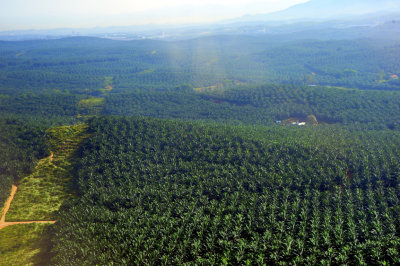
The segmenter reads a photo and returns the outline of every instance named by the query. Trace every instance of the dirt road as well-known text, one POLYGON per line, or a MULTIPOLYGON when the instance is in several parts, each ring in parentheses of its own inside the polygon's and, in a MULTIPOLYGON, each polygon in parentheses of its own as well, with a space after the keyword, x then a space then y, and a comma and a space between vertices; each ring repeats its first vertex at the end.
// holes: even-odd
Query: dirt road
POLYGON ((15 194, 17 190, 17 187, 14 185, 12 185, 12 188, 11 193, 9 197, 5 203, 4 207, 0 221, 0 227, 1 225, 1 224, 5 223, 5 216, 8 211, 15 194))
POLYGON ((15 195, 17 190, 17 186, 13 185, 12 184, 12 188, 11 193, 4 206, 4 207, 1 218, 0 219, 0 230, 5 227, 12 225, 21 224, 42 223, 50 223, 52 224, 56 222, 54 221, 31 221, 13 222, 5 222, 5 217, 10 207, 12 201, 15 195))
POLYGON ((24 221, 22 222, 9 222, 1 223, 0 226, 0 230, 4 228, 5 227, 12 225, 23 224, 42 223, 48 223, 53 224, 57 221, 24 221))

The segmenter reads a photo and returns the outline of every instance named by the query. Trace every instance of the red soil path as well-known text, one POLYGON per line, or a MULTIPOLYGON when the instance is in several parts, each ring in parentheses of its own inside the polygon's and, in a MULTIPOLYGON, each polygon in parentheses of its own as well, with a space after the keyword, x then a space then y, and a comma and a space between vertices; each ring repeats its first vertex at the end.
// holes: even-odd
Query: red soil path
POLYGON ((5 203, 4 207, 0 221, 0 227, 1 225, 1 224, 5 223, 5 216, 8 211, 15 194, 17 190, 17 187, 14 185, 12 185, 12 188, 11 193, 6 202, 5 203))
POLYGON ((17 190, 17 186, 13 185, 12 184, 12 188, 11 193, 4 206, 4 207, 1 218, 0 219, 0 230, 5 227, 12 225, 21 224, 42 223, 49 223, 53 224, 56 222, 54 221, 31 221, 13 222, 5 222, 5 217, 10 207, 12 201, 14 197, 17 190))

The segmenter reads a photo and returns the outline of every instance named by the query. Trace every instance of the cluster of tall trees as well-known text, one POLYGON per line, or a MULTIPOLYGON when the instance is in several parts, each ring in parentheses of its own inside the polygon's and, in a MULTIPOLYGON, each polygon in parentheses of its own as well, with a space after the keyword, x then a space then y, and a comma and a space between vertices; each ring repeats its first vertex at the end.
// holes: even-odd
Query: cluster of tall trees
POLYGON ((400 207, 400 192, 399 133, 395 131, 349 131, 335 126, 304 127, 260 127, 226 126, 142 118, 123 118, 103 117, 91 119, 88 126, 92 136, 81 151, 81 159, 76 181, 80 197, 64 207, 57 222, 54 243, 55 262, 64 265, 91 264, 139 264, 164 265, 189 263, 202 264, 275 264, 279 263, 300 264, 400 264, 400 207))

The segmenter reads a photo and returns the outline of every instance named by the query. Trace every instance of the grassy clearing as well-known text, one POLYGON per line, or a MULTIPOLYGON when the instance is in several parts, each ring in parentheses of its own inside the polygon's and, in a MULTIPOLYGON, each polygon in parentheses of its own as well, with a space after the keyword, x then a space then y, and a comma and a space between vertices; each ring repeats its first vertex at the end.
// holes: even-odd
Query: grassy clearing
POLYGON ((154 73, 153 72, 156 70, 153 68, 145 70, 144 70, 140 72, 139 72, 135 74, 141 75, 154 73))
POLYGON ((47 265, 50 259, 51 237, 51 229, 52 225, 48 224, 24 224, 18 225, 9 226, 0 230, 0 266, 19 265, 47 265))
POLYGON ((222 92, 228 88, 235 86, 245 85, 247 84, 243 82, 238 80, 233 80, 227 79, 223 81, 213 85, 204 87, 194 88, 193 89, 194 91, 199 92, 207 93, 214 92, 219 91, 217 92, 222 92))
POLYGON ((104 79, 105 77, 104 85, 107 86, 112 85, 114 81, 114 78, 111 76, 105 76, 104 79))
POLYGON ((101 93, 105 93, 112 90, 114 85, 113 86, 114 82, 114 77, 110 76, 103 77, 105 78, 104 84, 104 88, 103 88, 99 90, 103 92, 101 93))
POLYGON ((350 91, 359 91, 358 89, 350 88, 339 86, 325 86, 328 88, 341 90, 350 91))
POLYGON ((98 106, 102 106, 104 102, 104 98, 100 98, 92 97, 93 98, 83 99, 78 103, 79 108, 88 108, 98 106))
POLYGON ((83 124, 71 126, 63 126, 50 129, 47 133, 52 155, 39 161, 39 162, 32 174, 24 178, 17 184, 18 190, 6 216, 6 221, 21 221, 44 220, 54 220, 56 211, 58 211, 63 202, 73 196, 72 185, 72 176, 73 164, 77 158, 76 153, 79 147, 88 136, 86 131, 87 126, 83 124))
POLYGON ((92 97, 87 99, 83 99, 78 103, 79 113, 81 117, 97 115, 100 114, 103 109, 105 100, 104 98, 94 97, 92 97))

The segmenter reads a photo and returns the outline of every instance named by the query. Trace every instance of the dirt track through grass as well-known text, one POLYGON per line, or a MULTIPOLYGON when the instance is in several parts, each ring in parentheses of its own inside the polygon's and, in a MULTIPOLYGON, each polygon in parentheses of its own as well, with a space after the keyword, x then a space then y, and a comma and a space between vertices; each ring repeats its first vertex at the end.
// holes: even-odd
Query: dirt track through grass
POLYGON ((51 258, 52 226, 56 221, 56 214, 63 202, 74 197, 74 192, 71 186, 73 178, 73 170, 76 163, 80 157, 78 152, 79 148, 89 136, 87 129, 87 125, 83 124, 68 126, 62 126, 49 129, 47 133, 49 146, 51 151, 49 156, 40 160, 34 170, 30 175, 24 177, 16 184, 12 186, 11 193, 6 202, 0 218, 0 266, 19 265, 48 265, 51 258))
POLYGON ((48 130, 49 142, 51 151, 49 156, 40 160, 32 174, 23 178, 18 184, 18 190, 11 205, 7 215, 6 220, 10 222, 41 221, 52 221, 56 220, 56 214, 63 202, 74 197, 74 192, 72 187, 73 181, 73 173, 74 165, 80 154, 75 154, 83 142, 88 136, 86 132, 87 126, 83 124, 71 126, 61 126, 48 130))
POLYGON ((11 204, 12 200, 13 200, 18 188, 14 185, 12 185, 12 188, 11 193, 6 202, 3 210, 2 215, 0 219, 0 230, 5 227, 12 225, 21 224, 42 223, 48 223, 52 224, 56 222, 57 221, 33 221, 15 222, 5 222, 5 218, 11 204))
POLYGON ((0 229, 2 228, 2 224, 6 223, 5 222, 5 216, 8 211, 15 194, 17 190, 17 186, 13 185, 12 186, 11 193, 6 202, 5 203, 2 213, 2 215, 0 219, 0 229))

